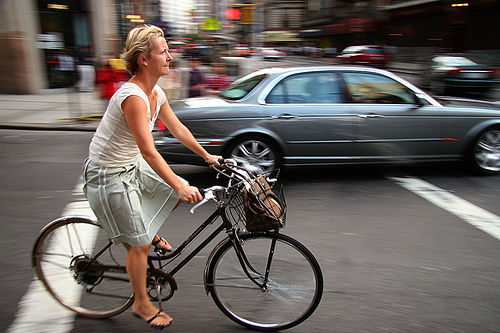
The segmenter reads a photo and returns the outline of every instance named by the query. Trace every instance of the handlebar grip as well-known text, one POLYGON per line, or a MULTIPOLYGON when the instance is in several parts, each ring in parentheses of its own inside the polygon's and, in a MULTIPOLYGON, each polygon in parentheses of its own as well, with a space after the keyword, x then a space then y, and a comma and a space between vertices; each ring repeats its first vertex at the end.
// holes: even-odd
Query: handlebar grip
POLYGON ((198 188, 199 193, 200 193, 203 198, 205 197, 205 191, 206 193, 205 189, 201 188, 198 188))
POLYGON ((221 164, 225 164, 226 159, 222 158, 221 158, 217 160, 219 161, 218 162, 221 164))

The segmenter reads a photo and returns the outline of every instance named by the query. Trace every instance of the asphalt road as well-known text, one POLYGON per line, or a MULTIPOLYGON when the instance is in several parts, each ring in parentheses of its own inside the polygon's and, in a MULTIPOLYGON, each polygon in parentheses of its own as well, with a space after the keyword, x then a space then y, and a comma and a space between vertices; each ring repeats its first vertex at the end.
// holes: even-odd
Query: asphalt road
MULTIPOLYGON (((325 291, 322 302, 313 316, 291 332, 500 332, 500 239, 470 224, 473 216, 499 223, 500 176, 476 177, 463 172, 459 166, 446 164, 425 167, 402 168, 304 168, 284 171, 282 176, 289 209, 287 226, 283 232, 298 239, 310 248, 321 264, 325 279, 325 291), (419 194, 408 185, 409 179, 425 190, 419 194)), ((38 232, 46 223, 60 216, 67 205, 77 199, 75 192, 91 133, 65 132, 38 132, 1 130, 0 134, 1 160, 1 262, 3 277, 0 289, 0 331, 15 332, 12 325, 23 307, 22 297, 33 292, 30 283, 33 278, 30 256, 31 247, 38 232)), ((180 288, 167 304, 167 310, 176 320, 168 332, 248 332, 225 317, 204 292, 202 274, 210 246, 175 276, 180 288)), ((69 317, 65 326, 53 326, 57 321, 37 321, 48 309, 50 300, 42 289, 45 299, 27 313, 36 326, 17 332, 142 332, 150 330, 128 311, 112 319, 96 320, 69 317)), ((180 243, 209 213, 210 207, 203 207, 193 216, 188 213, 189 206, 184 206, 174 213, 161 231, 173 245, 180 243)), ((213 183, 213 174, 208 168, 174 165, 174 170, 193 184, 203 187, 213 183)), ((51 311, 56 318, 63 309, 57 308, 51 311)))

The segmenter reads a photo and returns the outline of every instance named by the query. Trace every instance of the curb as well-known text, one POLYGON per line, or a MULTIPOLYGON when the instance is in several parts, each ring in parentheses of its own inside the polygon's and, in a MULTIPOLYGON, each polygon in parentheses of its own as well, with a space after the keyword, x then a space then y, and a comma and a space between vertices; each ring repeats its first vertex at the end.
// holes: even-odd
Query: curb
POLYGON ((18 123, 0 123, 0 129, 8 129, 29 130, 52 131, 70 131, 91 132, 95 132, 96 128, 94 127, 88 127, 76 125, 73 126, 71 125, 43 124, 18 123))

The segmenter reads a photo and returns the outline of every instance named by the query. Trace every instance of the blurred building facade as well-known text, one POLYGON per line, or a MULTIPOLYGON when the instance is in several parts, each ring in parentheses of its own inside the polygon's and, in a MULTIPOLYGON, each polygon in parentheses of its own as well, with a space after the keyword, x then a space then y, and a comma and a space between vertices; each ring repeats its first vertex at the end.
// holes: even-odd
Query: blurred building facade
POLYGON ((269 45, 276 46, 284 45, 285 46, 289 46, 302 41, 298 36, 303 25, 307 7, 307 1, 303 0, 269 0, 264 3, 264 38, 264 42, 269 45))
POLYGON ((500 0, 476 0, 468 2, 467 0, 308 0, 300 37, 308 44, 325 47, 335 47, 340 50, 350 45, 365 44, 379 44, 403 47, 424 47, 457 52, 461 52, 471 50, 500 49, 500 42, 494 32, 498 31, 500 27, 498 16, 500 12, 500 0))
MULTIPOLYGON (((59 58, 62 55, 77 59, 77 54, 82 48, 94 55, 108 54, 116 52, 120 44, 120 39, 116 27, 114 0, 60 0, 56 1, 40 0, 36 1, 26 0, 1 0, 0 5, 0 18, 3 23, 0 26, 0 93, 25 94, 39 92, 41 89, 63 85, 62 79, 63 75, 56 75, 61 69, 59 58)), ((71 68, 69 61, 67 68, 71 68)))

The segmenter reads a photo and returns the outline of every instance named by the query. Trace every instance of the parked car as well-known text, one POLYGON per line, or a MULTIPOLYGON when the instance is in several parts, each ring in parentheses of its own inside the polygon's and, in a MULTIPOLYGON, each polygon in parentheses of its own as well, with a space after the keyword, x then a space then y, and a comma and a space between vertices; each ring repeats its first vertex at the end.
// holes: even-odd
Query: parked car
POLYGON ((343 64, 350 64, 367 65, 377 67, 386 67, 390 59, 390 55, 384 51, 383 47, 371 45, 362 45, 358 46, 350 46, 345 48, 336 58, 343 64))
MULTIPOLYGON (((500 169, 500 110, 444 106, 432 97, 397 75, 384 70, 361 66, 329 66, 323 67, 268 68, 257 71, 237 80, 218 96, 185 99, 171 105, 179 118, 193 133, 199 142, 211 153, 259 164, 264 169, 269 170, 281 166, 288 167, 306 165, 340 165, 419 162, 464 160, 474 170, 483 173, 498 173, 500 169)), ((167 133, 156 141, 157 148, 167 161, 191 164, 204 164, 202 160, 180 144, 178 140, 167 133)))
POLYGON ((271 48, 264 48, 260 49, 260 54, 264 60, 281 60, 286 54, 287 53, 271 48))
POLYGON ((423 85, 436 95, 444 95, 448 93, 473 92, 485 93, 489 91, 494 84, 496 79, 494 70, 484 65, 479 64, 468 58, 462 55, 441 55, 433 57, 424 77, 423 85))

